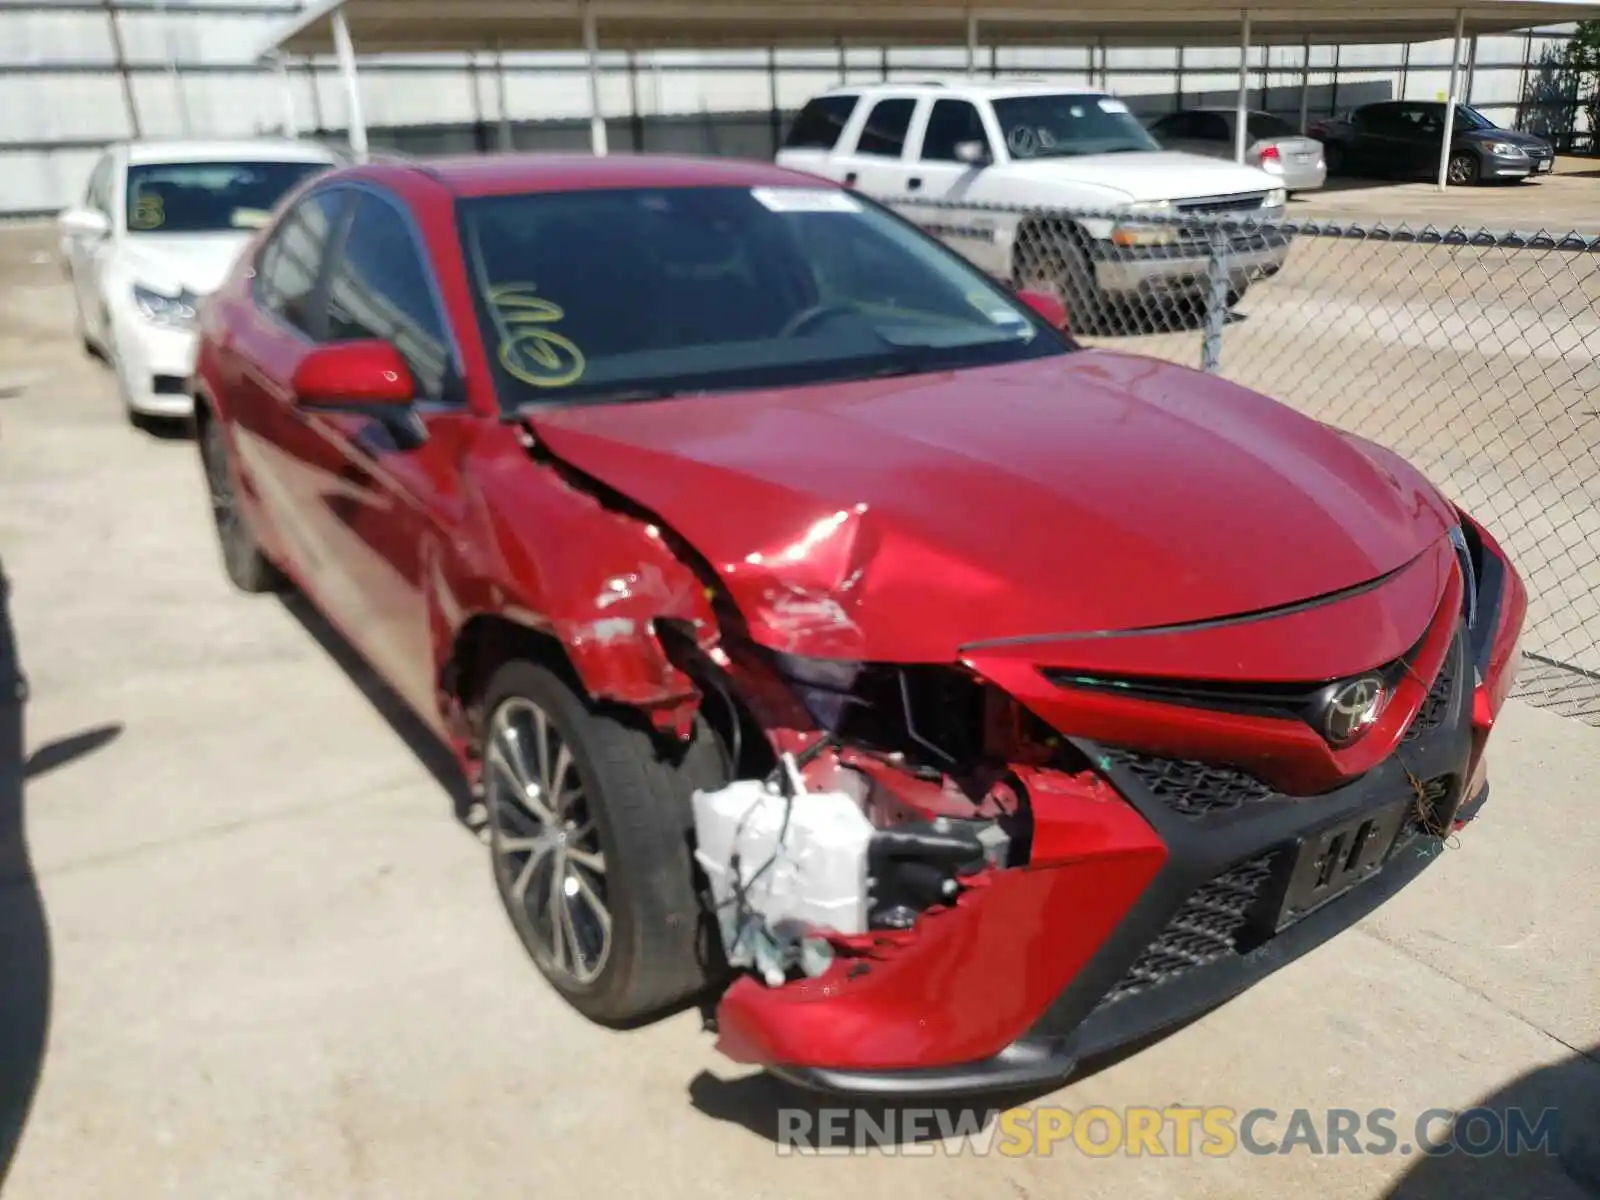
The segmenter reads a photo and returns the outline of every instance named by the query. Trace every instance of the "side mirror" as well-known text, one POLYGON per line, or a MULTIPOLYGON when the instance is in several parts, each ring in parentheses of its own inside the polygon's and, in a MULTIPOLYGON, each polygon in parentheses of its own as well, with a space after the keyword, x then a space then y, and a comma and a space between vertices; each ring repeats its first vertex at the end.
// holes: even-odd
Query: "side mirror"
POLYGON ((1063 302, 1053 293, 1033 290, 1022 290, 1017 293, 1018 298, 1054 328, 1066 331, 1069 323, 1069 314, 1063 302))
POLYGON ((408 364, 395 346, 387 341, 374 339, 338 343, 318 347, 301 360, 293 375, 291 385, 296 403, 308 407, 357 409, 371 407, 390 407, 408 404, 416 398, 416 385, 408 364))
POLYGON ((957 160, 968 165, 977 166, 988 165, 992 160, 987 144, 980 140, 971 140, 957 143, 954 147, 954 155, 957 160))
POLYGON ((58 218, 59 231, 67 236, 89 238, 98 238, 106 236, 110 230, 110 223, 105 215, 95 210, 86 208, 70 208, 61 213, 58 218))

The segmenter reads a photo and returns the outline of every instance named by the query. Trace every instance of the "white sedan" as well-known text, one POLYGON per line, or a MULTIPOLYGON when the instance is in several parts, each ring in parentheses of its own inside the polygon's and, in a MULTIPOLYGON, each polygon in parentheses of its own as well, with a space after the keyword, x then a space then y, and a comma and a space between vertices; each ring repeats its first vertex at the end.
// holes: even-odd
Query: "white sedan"
POLYGON ((282 196, 308 177, 340 163, 335 152, 314 143, 289 140, 255 140, 226 142, 137 142, 109 147, 94 167, 82 202, 58 215, 61 254, 73 287, 78 327, 86 348, 112 365, 130 421, 185 417, 193 411, 188 386, 195 350, 194 322, 197 305, 223 279, 236 256, 282 196))

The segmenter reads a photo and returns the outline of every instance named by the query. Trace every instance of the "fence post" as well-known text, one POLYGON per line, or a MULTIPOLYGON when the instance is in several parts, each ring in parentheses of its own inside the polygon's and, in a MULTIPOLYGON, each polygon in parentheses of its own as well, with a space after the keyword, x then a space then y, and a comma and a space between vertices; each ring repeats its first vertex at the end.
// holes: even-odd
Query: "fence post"
POLYGON ((1207 227, 1207 239, 1209 248, 1207 273, 1208 285, 1202 353, 1202 369, 1208 373, 1216 373, 1220 370, 1223 330, 1228 313, 1230 241, 1226 230, 1220 223, 1207 227))

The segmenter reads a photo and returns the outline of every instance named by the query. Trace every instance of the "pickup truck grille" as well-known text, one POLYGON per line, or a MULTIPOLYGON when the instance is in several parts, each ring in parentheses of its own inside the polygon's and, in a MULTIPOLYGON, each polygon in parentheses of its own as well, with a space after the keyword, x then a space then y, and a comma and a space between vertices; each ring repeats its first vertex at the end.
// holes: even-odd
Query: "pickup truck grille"
POLYGON ((1259 192, 1232 196, 1199 198, 1175 202, 1175 207, 1180 212, 1189 214, 1206 215, 1223 213, 1255 211, 1261 209, 1266 193, 1259 192))

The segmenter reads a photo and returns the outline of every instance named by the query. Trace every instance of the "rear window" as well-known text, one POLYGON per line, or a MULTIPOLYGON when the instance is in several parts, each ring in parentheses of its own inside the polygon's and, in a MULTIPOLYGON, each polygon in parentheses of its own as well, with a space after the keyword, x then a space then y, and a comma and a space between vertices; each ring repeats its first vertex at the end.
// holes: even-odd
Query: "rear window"
POLYGON ((1253 113, 1249 116, 1247 128, 1249 136, 1256 139, 1268 139, 1298 136, 1298 131, 1285 120, 1265 113, 1253 113))
POLYGON ((807 103, 798 114, 784 142, 784 148, 831 150, 836 144, 858 101, 855 95, 841 94, 815 98, 807 103))

